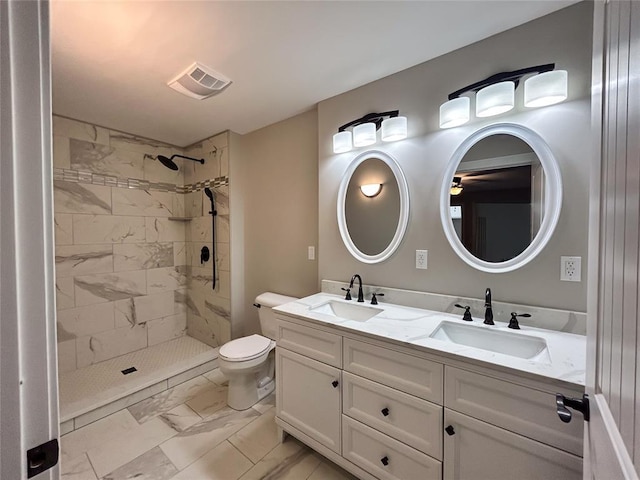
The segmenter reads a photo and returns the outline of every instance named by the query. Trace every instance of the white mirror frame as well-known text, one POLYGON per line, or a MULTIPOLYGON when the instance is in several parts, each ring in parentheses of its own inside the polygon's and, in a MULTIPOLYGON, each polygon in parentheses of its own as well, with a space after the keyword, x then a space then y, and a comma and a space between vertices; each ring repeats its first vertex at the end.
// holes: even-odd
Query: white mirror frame
POLYGON ((562 185, 560 169, 550 148, 540 135, 528 128, 518 124, 500 123, 481 128, 464 140, 454 153, 445 172, 443 179, 440 200, 440 213, 442 225, 447 239, 458 256, 469 265, 481 271, 492 273, 503 273, 512 271, 522 267, 534 259, 548 243, 556 227, 560 214, 562 202, 562 185), (469 252, 458 237, 450 217, 450 191, 451 181, 461 161, 470 148, 482 139, 495 134, 502 134, 511 135, 521 139, 529 145, 540 160, 545 173, 545 180, 544 215, 539 231, 531 243, 522 253, 507 261, 494 263, 481 260, 469 252))
POLYGON ((345 173, 339 188, 337 202, 337 217, 340 234, 347 249, 356 259, 364 263, 372 264, 381 262, 389 258, 396 250, 402 241, 408 224, 409 214, 409 194, 407 181, 402 170, 396 160, 384 152, 376 150, 369 150, 360 154, 352 160, 345 173), (368 255, 359 250, 351 239, 346 222, 345 211, 346 196, 349 183, 354 172, 361 163, 370 158, 376 158, 386 163, 394 174, 398 186, 400 198, 400 208, 398 224, 394 235, 388 246, 381 253, 374 255, 368 255))

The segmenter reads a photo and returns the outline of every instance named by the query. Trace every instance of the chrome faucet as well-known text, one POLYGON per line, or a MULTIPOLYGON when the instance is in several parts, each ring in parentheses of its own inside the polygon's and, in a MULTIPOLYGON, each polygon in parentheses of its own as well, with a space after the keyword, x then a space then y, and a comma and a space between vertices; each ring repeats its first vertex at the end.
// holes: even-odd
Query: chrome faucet
POLYGON ((485 319, 483 323, 487 325, 494 325, 493 316, 493 314, 491 302, 491 292, 490 288, 487 288, 485 294, 485 319))
POLYGON ((364 302, 364 299, 362 287, 362 280, 359 274, 355 274, 351 279, 349 286, 349 289, 353 288, 353 285, 356 278, 358 279, 359 285, 358 293, 357 302, 364 302))

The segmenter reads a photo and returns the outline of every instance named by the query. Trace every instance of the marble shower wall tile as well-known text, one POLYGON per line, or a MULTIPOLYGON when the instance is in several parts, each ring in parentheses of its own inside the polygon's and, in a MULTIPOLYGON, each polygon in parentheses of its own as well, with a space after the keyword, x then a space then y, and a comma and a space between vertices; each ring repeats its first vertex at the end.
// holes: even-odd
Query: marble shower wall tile
POLYGON ((230 244, 223 242, 217 242, 216 249, 216 254, 218 263, 217 264, 219 270, 226 271, 230 272, 230 244))
POLYGON ((58 369, 59 373, 64 373, 76 370, 77 366, 76 361, 76 339, 69 339, 71 340, 59 341, 57 345, 58 369))
POLYGON ((122 272, 110 274, 100 274, 74 277, 75 291, 75 300, 77 306, 87 305, 97 303, 120 300, 131 297, 145 295, 147 292, 145 271, 140 271, 122 272))
POLYGON ((187 266, 186 248, 186 242, 182 241, 183 242, 173 242, 174 264, 176 266, 187 266))
POLYGON ((216 240, 219 242, 230 243, 230 234, 229 215, 222 215, 218 214, 216 222, 216 240))
POLYGON ((54 136, 59 136, 81 140, 105 145, 109 145, 110 141, 109 131, 107 129, 86 123, 54 115, 52 119, 52 128, 54 136))
POLYGON ((177 338, 185 335, 186 332, 187 314, 179 314, 153 320, 147 322, 148 338, 148 345, 151 346, 177 338))
POLYGON ((114 272, 165 267, 171 267, 174 263, 173 243, 136 243, 134 244, 117 244, 113 245, 113 268, 114 272))
POLYGON ((53 135, 53 164, 54 168, 70 169, 70 139, 67 137, 57 135, 53 135))
MULTIPOLYGON (((152 154, 151 158, 149 157, 145 157, 143 163, 144 179, 153 182, 157 182, 168 183, 176 185, 184 185, 184 172, 180 165, 177 171, 172 170, 164 166, 160 161, 156 159, 156 154, 152 154)), ((175 153, 180 153, 177 151, 173 151, 173 153, 159 153, 170 158, 175 153)))
POLYGON ((55 267, 57 277, 64 277, 89 274, 113 272, 113 249, 112 245, 72 245, 68 246, 56 246, 55 267))
POLYGON ((192 337, 210 346, 215 347, 222 345, 222 342, 218 340, 218 338, 212 324, 203 317, 190 314, 188 315, 187 330, 187 334, 192 337))
POLYGON ((54 216, 54 227, 55 245, 68 245, 73 244, 73 215, 71 214, 56 213, 54 216))
POLYGON ((170 145, 165 143, 113 130, 110 130, 110 145, 119 149, 124 149, 154 156, 159 154, 169 156, 182 153, 182 149, 170 145))
POLYGON ((149 216, 165 217, 174 216, 173 209, 173 197, 176 193, 152 191, 133 189, 113 188, 112 196, 113 208, 113 215, 120 215, 149 216))
POLYGON ((111 214, 111 187, 76 183, 64 181, 54 181, 54 208, 56 213, 82 213, 105 214, 111 214))
POLYGON ((219 215, 229 215, 230 211, 229 206, 229 186, 222 186, 214 188, 214 197, 216 204, 216 209, 219 215))
POLYGON ((187 268, 182 266, 175 267, 171 267, 146 270, 147 286, 148 293, 151 294, 172 291, 187 286, 187 268))
MULTIPOLYGON (((189 234, 188 241, 201 243, 204 242, 212 243, 212 233, 213 229, 211 217, 207 216, 208 217, 194 217, 189 223, 189 234)), ((216 226, 217 228, 219 223, 216 219, 216 226)))
POLYGON ((185 215, 189 217, 198 217, 203 216, 203 201, 204 195, 203 191, 197 191, 184 194, 185 200, 185 215))
POLYGON ((145 222, 145 218, 141 216, 92 215, 85 215, 77 214, 73 216, 74 244, 116 243, 131 243, 144 242, 146 238, 145 222))
POLYGON ((175 314, 175 302, 174 295, 168 295, 164 293, 141 296, 115 301, 115 328, 135 325, 141 323, 175 314))
POLYGON ((56 278, 56 307, 58 310, 72 308, 75 306, 75 286, 73 277, 56 278))
POLYGON ((70 139, 70 145, 71 167, 73 170, 96 173, 124 178, 139 178, 142 171, 143 163, 143 154, 138 152, 121 149, 117 149, 112 146, 108 146, 74 139, 70 139))
POLYGON ((137 350, 147 347, 147 331, 146 324, 142 323, 131 327, 127 327, 110 330, 89 336, 81 337, 76 340, 77 356, 77 366, 80 368, 137 350))
POLYGON ((172 210, 174 216, 179 217, 184 217, 186 213, 185 201, 184 194, 177 194, 173 196, 173 206, 172 210))
POLYGON ((115 328, 114 327, 114 302, 100 304, 57 311, 57 322, 65 331, 77 337, 90 335, 115 328))
POLYGON ((145 224, 146 238, 148 242, 168 242, 185 241, 185 224, 188 222, 177 221, 171 220, 165 217, 146 217, 145 224))

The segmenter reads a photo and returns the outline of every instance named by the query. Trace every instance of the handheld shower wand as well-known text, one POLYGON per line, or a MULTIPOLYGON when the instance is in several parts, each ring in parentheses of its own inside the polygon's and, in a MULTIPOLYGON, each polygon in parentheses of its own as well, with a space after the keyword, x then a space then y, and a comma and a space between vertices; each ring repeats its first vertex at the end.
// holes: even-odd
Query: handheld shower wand
POLYGON ((211 211, 208 213, 212 215, 212 242, 213 276, 212 287, 215 291, 216 283, 216 251, 215 222, 215 217, 217 216, 217 212, 215 209, 215 207, 212 189, 205 187, 204 192, 210 200, 211 204, 211 211))

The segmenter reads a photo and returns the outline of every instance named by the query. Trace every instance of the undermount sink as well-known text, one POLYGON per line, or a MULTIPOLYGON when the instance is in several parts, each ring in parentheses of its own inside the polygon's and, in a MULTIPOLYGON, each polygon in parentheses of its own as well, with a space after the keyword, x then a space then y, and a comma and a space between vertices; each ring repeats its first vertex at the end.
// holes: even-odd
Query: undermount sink
POLYGON ((532 359, 547 351, 547 344, 543 338, 478 327, 443 321, 430 336, 431 338, 502 354, 525 359, 532 359))
POLYGON ((342 302, 334 301, 333 300, 309 309, 310 312, 323 314, 332 316, 346 320, 365 321, 383 311, 382 309, 363 305, 342 302))

